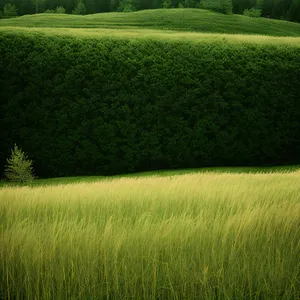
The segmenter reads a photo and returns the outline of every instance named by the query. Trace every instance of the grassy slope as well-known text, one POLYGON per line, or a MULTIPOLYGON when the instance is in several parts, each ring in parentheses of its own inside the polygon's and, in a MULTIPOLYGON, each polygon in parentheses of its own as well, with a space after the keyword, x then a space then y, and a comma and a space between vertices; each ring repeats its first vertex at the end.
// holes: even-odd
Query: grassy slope
POLYGON ((172 41, 200 43, 216 43, 252 44, 275 45, 290 45, 296 47, 300 47, 300 37, 279 37, 259 35, 224 34, 214 33, 186 32, 179 32, 168 30, 151 29, 129 28, 120 28, 116 29, 106 28, 94 28, 90 29, 86 28, 56 28, 46 27, 48 28, 40 27, 20 27, 6 26, 4 27, 0 27, 0 32, 19 34, 28 34, 32 35, 34 33, 45 35, 66 36, 70 36, 78 38, 108 38, 106 37, 117 39, 152 39, 172 42, 172 41))
POLYGON ((62 15, 48 14, 28 15, 12 19, 0 20, 0 26, 41 27, 63 27, 108 28, 122 28, 126 27, 176 30, 177 31, 191 31, 211 33, 250 34, 254 34, 276 36, 300 36, 300 24, 283 21, 266 19, 256 19, 238 15, 227 15, 219 14, 205 10, 195 9, 170 9, 168 10, 160 9, 158 10, 149 10, 127 13, 103 13, 84 16, 62 15))
MULTIPOLYGON (((282 166, 260 167, 215 167, 211 168, 191 169, 167 170, 159 170, 143 172, 129 174, 125 174, 112 176, 93 176, 71 177, 65 177, 45 179, 38 179, 33 182, 31 186, 55 185, 64 184, 68 184, 90 182, 96 182, 96 181, 128 177, 133 178, 155 176, 164 177, 180 175, 195 173, 213 172, 214 173, 234 173, 238 174, 245 173, 264 173, 293 172, 300 169, 300 165, 292 165, 288 166, 282 166)), ((0 187, 14 186, 15 184, 4 182, 6 181, 0 181, 0 187)))

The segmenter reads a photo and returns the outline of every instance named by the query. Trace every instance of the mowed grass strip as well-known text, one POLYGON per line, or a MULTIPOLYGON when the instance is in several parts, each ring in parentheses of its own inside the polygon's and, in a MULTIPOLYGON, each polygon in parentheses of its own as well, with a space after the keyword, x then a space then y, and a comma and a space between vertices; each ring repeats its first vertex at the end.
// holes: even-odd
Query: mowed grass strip
POLYGON ((121 178, 96 182, 31 188, 27 187, 13 188, 7 187, 0 190, 0 276, 1 298, 10 299, 298 299, 300 288, 300 172, 296 171, 290 173, 258 174, 228 174, 214 173, 192 174, 168 177, 121 178))
POLYGON ((109 29, 105 28, 99 29, 75 28, 50 28, 52 27, 45 28, 33 27, 29 28, 25 27, 14 27, 8 26, 6 27, 0 27, 0 32, 11 33, 25 34, 29 35, 36 34, 60 36, 67 36, 81 38, 97 38, 128 39, 149 39, 165 41, 204 43, 219 43, 242 44, 280 45, 290 45, 296 47, 300 47, 300 37, 280 37, 257 35, 229 34, 198 33, 196 32, 184 32, 149 29, 132 29, 128 28, 124 29, 109 29))
POLYGON ((146 10, 135 12, 131 12, 115 13, 117 12, 94 14, 83 16, 48 14, 27 15, 17 18, 0 20, 0 26, 38 27, 68 27, 103 28, 107 27, 112 28, 121 28, 126 27, 170 30, 181 31, 190 31, 212 33, 245 34, 249 35, 254 34, 276 36, 300 36, 300 24, 285 21, 262 18, 252 18, 240 15, 225 15, 201 9, 157 9, 153 10, 146 10))

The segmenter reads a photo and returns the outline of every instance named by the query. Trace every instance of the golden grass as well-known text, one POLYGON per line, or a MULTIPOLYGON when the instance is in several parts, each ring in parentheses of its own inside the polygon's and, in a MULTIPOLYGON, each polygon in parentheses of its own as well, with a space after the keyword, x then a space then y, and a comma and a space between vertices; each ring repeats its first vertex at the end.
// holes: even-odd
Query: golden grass
POLYGON ((122 178, 95 182, 53 186, 5 188, 0 190, 0 288, 3 298, 9 299, 295 299, 299 298, 300 252, 300 172, 291 173, 249 174, 204 173, 165 177, 122 178))
POLYGON ((4 27, 0 27, 0 32, 21 33, 36 33, 45 35, 66 36, 82 38, 103 38, 126 39, 152 39, 156 40, 179 41, 202 43, 220 42, 225 43, 247 44, 278 45, 291 45, 296 47, 300 47, 300 37, 278 37, 259 35, 228 34, 216 33, 181 32, 177 31, 152 29, 138 29, 126 28, 118 29, 94 28, 90 29, 84 28, 67 28, 21 27, 15 27, 8 26, 4 27))

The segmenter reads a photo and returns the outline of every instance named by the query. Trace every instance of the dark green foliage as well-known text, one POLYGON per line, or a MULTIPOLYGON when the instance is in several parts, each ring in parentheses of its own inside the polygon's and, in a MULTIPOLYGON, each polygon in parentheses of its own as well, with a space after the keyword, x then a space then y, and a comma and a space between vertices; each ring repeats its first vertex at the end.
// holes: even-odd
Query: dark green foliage
POLYGON ((210 10, 226 14, 232 14, 232 0, 202 0, 200 3, 200 7, 206 9, 210 9, 210 10))
POLYGON ((65 14, 66 12, 64 7, 60 6, 56 8, 55 13, 60 14, 65 14))
POLYGON ((58 7, 54 10, 50 10, 50 9, 47 10, 43 13, 51 13, 55 14, 53 13, 60 14, 65 14, 66 12, 64 7, 60 6, 58 7))
POLYGON ((293 0, 293 1, 288 11, 287 15, 289 20, 292 21, 300 22, 300 0, 293 0))
POLYGON ((297 9, 297 2, 300 4, 299 0, 241 0, 232 0, 233 4, 233 12, 241 14, 246 9, 256 8, 262 10, 262 16, 264 17, 280 19, 286 19, 292 21, 300 21, 300 18, 290 16, 300 12, 299 5, 297 9))
POLYGON ((7 18, 16 17, 18 15, 16 6, 9 3, 8 3, 4 5, 3 12, 3 17, 7 18))
POLYGON ((258 9, 253 8, 249 9, 245 9, 243 12, 243 15, 251 17, 255 17, 256 18, 261 17, 261 9, 258 9))
POLYGON ((232 4, 232 0, 221 0, 221 12, 225 14, 232 14, 232 10, 233 8, 232 4))
POLYGON ((86 8, 84 4, 81 0, 79 0, 75 8, 72 13, 73 14, 78 15, 82 15, 86 14, 86 8))
POLYGON ((134 6, 132 1, 130 0, 120 0, 118 8, 119 13, 120 12, 131 12, 136 10, 136 8, 134 6))
POLYGON ((50 176, 105 174, 113 174, 162 168, 183 168, 216 165, 252 165, 300 162, 300 47, 286 46, 219 43, 200 43, 141 40, 122 40, 41 36, 37 34, 0 33, 0 124, 1 132, 0 164, 2 169, 13 141, 23 146, 30 159, 35 159, 35 170, 41 177, 50 176))
POLYGON ((162 4, 162 7, 165 8, 171 8, 172 4, 171 0, 164 0, 162 4))

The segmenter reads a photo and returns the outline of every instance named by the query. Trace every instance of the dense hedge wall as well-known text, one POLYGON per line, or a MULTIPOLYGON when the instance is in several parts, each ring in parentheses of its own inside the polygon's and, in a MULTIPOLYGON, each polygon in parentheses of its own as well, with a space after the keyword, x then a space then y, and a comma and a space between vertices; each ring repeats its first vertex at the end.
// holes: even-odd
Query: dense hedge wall
POLYGON ((33 159, 36 172, 39 177, 90 174, 111 174, 160 168, 180 168, 216 165, 254 165, 299 162, 300 158, 300 49, 291 46, 239 45, 224 43, 197 43, 142 40, 86 39, 32 35, 0 33, 0 61, 1 141, 0 158, 1 172, 12 147, 15 142, 33 159))

